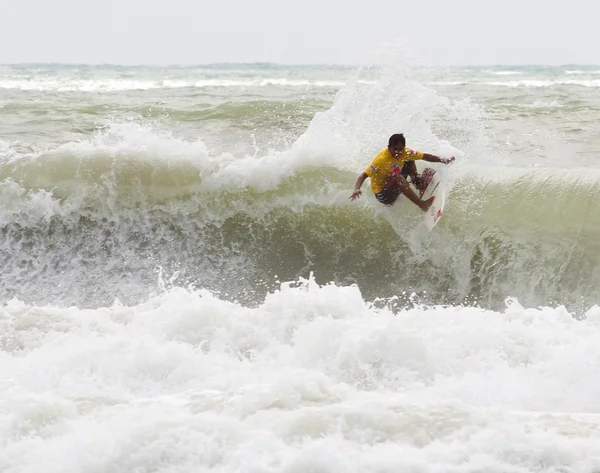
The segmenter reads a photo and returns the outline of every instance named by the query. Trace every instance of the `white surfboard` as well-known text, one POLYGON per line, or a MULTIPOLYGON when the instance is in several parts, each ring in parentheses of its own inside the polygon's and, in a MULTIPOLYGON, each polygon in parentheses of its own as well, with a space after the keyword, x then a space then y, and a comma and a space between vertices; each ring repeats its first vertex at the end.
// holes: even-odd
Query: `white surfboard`
POLYGON ((423 218, 424 224, 431 232, 442 216, 444 211, 446 194, 444 184, 439 173, 435 171, 434 172, 421 198, 422 200, 426 200, 435 195, 435 199, 432 205, 427 212, 424 213, 423 218))

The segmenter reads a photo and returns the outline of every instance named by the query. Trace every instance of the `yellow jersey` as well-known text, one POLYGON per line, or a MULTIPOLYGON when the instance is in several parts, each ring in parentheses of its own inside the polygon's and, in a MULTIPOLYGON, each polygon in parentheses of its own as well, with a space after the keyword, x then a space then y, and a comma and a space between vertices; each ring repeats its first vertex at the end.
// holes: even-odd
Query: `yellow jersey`
POLYGON ((417 160, 423 159, 424 153, 415 151, 406 147, 399 158, 394 158, 388 148, 375 157, 370 166, 364 171, 371 180, 371 185, 372 191, 376 194, 382 192, 386 183, 390 177, 401 172, 403 166, 406 161, 417 160))

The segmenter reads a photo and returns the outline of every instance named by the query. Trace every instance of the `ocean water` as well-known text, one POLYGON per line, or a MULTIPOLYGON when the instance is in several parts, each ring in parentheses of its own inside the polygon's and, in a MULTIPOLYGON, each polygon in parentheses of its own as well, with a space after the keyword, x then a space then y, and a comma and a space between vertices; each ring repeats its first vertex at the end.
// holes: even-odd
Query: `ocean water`
POLYGON ((31 64, 0 66, 0 469, 1 473, 229 472, 599 472, 600 464, 600 65, 426 68, 395 61, 379 67, 280 66, 270 64, 142 67, 31 64), (387 209, 376 202, 365 182, 363 199, 348 200, 357 177, 397 131, 405 134, 409 148, 457 159, 451 166, 431 164, 447 178, 449 193, 445 215, 432 233, 421 227, 420 211, 406 199, 387 209))

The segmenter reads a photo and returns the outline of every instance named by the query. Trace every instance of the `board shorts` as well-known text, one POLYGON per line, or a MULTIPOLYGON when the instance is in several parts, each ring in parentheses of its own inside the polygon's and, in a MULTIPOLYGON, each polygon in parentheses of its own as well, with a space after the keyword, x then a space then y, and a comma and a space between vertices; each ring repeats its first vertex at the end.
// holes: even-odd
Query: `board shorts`
MULTIPOLYGON (((387 205, 392 205, 397 199, 402 192, 400 186, 396 180, 390 180, 385 187, 381 192, 375 194, 376 199, 381 203, 387 205)), ((406 161, 400 173, 405 179, 408 177, 411 168, 409 162, 411 161, 406 161)))
POLYGON ((375 194, 375 198, 381 203, 387 205, 392 205, 397 199, 401 192, 400 185, 394 180, 389 183, 381 192, 375 194))

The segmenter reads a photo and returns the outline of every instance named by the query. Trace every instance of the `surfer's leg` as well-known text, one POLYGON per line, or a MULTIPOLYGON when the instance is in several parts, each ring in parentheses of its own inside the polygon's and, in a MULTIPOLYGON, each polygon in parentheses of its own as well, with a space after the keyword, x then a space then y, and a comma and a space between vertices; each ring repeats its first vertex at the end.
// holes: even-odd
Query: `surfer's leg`
POLYGON ((410 181, 419 191, 422 196, 424 189, 424 179, 418 174, 416 165, 415 161, 406 161, 403 166, 401 172, 402 176, 406 179, 410 176, 410 181))
POLYGON ((434 201, 435 197, 431 197, 426 201, 422 201, 414 192, 410 187, 408 183, 405 178, 401 175, 397 175, 395 178, 403 194, 405 195, 414 203, 424 211, 427 211, 434 201))

